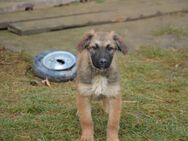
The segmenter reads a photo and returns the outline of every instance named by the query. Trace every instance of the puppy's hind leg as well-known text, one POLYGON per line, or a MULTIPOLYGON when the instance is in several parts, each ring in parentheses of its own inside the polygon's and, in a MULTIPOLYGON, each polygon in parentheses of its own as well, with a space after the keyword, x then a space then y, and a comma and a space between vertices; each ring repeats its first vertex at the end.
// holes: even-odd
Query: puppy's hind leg
POLYGON ((80 141, 94 141, 93 125, 92 121, 91 110, 91 106, 89 97, 83 96, 78 94, 77 97, 77 107, 79 115, 82 131, 82 133, 80 141))

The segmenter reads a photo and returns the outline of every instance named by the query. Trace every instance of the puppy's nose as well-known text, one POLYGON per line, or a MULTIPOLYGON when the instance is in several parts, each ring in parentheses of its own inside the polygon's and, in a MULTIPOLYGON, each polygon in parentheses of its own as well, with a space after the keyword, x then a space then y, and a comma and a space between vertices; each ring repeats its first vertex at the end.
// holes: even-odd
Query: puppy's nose
POLYGON ((107 60, 104 58, 102 58, 99 60, 99 64, 102 66, 107 64, 107 60))

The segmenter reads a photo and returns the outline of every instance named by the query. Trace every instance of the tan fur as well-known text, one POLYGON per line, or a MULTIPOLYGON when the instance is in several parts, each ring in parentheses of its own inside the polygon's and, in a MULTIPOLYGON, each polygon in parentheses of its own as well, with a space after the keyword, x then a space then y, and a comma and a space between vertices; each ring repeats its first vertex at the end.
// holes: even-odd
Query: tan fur
POLYGON ((111 97, 116 96, 118 95, 120 91, 120 87, 118 83, 112 84, 108 84, 107 78, 104 77, 100 75, 96 76, 92 79, 92 84, 88 84, 78 83, 78 88, 79 94, 86 96, 98 97, 98 96, 102 95, 107 97, 111 97))
POLYGON ((82 130, 82 135, 80 141, 94 141, 93 124, 91 114, 91 105, 90 101, 94 98, 102 99, 105 111, 109 114, 108 126, 107 131, 107 141, 119 141, 118 136, 119 123, 121 111, 121 99, 120 92, 119 77, 119 73, 118 69, 117 62, 116 52, 114 52, 114 56, 111 64, 108 69, 102 71, 94 67, 91 60, 90 54, 87 48, 83 48, 84 45, 89 47, 96 43, 103 47, 107 44, 111 44, 111 46, 115 48, 115 42, 113 38, 114 34, 113 32, 109 33, 103 32, 99 32, 97 33, 93 31, 89 33, 86 33, 83 39, 78 46, 78 50, 77 71, 77 87, 78 91, 77 100, 77 107, 80 119, 82 130))

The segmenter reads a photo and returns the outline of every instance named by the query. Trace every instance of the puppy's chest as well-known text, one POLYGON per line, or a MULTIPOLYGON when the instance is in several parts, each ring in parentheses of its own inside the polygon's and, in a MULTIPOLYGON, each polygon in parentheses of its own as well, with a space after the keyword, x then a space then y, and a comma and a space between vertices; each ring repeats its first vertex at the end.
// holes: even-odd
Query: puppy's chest
POLYGON ((108 85, 108 81, 106 77, 104 76, 99 75, 95 76, 92 80, 91 86, 91 90, 93 93, 94 94, 97 96, 102 95, 106 95, 106 93, 108 85))

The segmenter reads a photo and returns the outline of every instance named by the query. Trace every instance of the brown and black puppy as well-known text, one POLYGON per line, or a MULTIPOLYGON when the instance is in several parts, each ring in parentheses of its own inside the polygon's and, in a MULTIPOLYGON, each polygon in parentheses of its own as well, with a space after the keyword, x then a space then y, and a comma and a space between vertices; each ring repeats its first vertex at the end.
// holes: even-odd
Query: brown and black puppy
POLYGON ((77 69, 77 86, 78 90, 77 99, 77 107, 81 125, 82 133, 80 141, 94 141, 94 136, 92 119, 91 114, 91 105, 90 101, 93 99, 100 99, 103 101, 104 109, 108 114, 109 112, 109 117, 107 129, 107 141, 119 141, 118 136, 118 131, 120 118, 121 108, 121 103, 119 75, 118 67, 116 61, 117 59, 116 52, 119 51, 123 52, 125 55, 127 52, 127 47, 119 36, 113 32, 96 32, 92 30, 84 35, 83 39, 82 39, 77 48, 78 52, 77 69))

